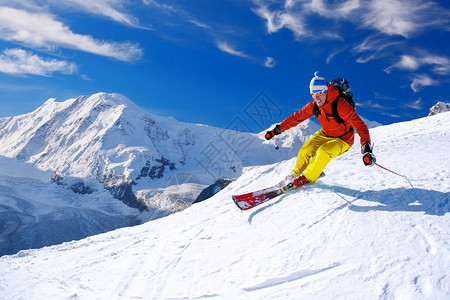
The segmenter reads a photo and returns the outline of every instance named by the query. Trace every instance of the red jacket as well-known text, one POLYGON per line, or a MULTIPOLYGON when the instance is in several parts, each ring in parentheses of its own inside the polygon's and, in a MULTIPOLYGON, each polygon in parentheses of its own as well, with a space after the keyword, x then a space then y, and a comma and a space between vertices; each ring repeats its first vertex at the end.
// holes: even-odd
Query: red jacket
MULTIPOLYGON (((355 110, 346 100, 339 96, 339 91, 335 86, 328 84, 327 100, 323 106, 319 107, 320 114, 318 116, 318 121, 321 125, 326 135, 330 137, 338 137, 352 146, 354 142, 354 130, 349 130, 350 126, 356 129, 360 137, 361 145, 367 142, 371 142, 368 128, 358 115, 355 110), (332 115, 332 107, 331 103, 334 101, 339 101, 337 107, 339 115, 345 122, 344 124, 336 122, 332 115)), ((314 100, 312 100, 301 109, 290 116, 279 124, 280 130, 283 132, 297 125, 303 121, 313 116, 314 100)))

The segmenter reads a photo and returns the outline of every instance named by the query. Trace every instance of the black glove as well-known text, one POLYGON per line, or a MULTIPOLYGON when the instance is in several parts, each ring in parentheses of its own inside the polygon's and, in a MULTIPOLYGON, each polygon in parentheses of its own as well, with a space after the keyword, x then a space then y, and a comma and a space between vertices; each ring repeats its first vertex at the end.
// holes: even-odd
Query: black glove
POLYGON ((363 162, 365 165, 366 166, 373 166, 376 162, 376 158, 374 154, 372 152, 373 145, 371 145, 371 144, 367 142, 363 144, 361 148, 361 152, 363 155, 363 162))
POLYGON ((280 130, 279 125, 276 125, 274 129, 270 131, 267 131, 265 135, 265 138, 268 140, 272 139, 275 135, 278 135, 282 133, 281 128, 280 130))

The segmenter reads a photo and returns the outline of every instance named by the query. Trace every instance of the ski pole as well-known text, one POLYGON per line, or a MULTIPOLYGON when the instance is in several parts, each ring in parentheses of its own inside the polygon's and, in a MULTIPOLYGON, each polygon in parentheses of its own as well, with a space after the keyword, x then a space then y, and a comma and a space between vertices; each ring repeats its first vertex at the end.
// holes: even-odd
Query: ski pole
POLYGON ((414 187, 408 178, 404 175, 399 174, 389 169, 386 169, 388 168, 382 166, 377 163, 375 163, 375 165, 381 168, 398 176, 402 177, 407 180, 409 184, 410 184, 413 189, 414 187))
POLYGON ((274 146, 276 150, 279 150, 279 146, 277 145, 273 139, 271 141, 274 146))

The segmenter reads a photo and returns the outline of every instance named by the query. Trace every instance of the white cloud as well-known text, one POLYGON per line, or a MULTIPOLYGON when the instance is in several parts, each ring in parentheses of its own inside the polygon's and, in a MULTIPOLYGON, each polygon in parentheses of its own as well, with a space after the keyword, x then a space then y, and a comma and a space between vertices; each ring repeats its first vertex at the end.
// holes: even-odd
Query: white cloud
POLYGON ((420 91, 422 87, 429 86, 439 85, 439 82, 433 79, 427 75, 425 74, 421 74, 419 75, 415 75, 412 80, 412 82, 410 86, 413 91, 416 92, 420 91))
POLYGON ((304 38, 343 39, 334 31, 330 31, 325 25, 322 29, 309 24, 308 21, 311 17, 317 21, 317 16, 329 19, 336 19, 340 20, 349 17, 356 9, 360 8, 360 0, 349 0, 335 4, 326 3, 322 0, 303 1, 293 0, 286 0, 283 5, 270 9, 276 5, 276 2, 268 0, 252 0, 257 7, 253 10, 256 14, 266 21, 267 31, 270 33, 274 33, 284 28, 291 30, 297 39, 304 38))
POLYGON ((389 74, 390 73, 392 69, 397 69, 413 71, 417 70, 420 66, 421 65, 419 61, 415 58, 409 55, 402 55, 400 61, 389 67, 384 70, 385 72, 389 74))
POLYGON ((439 56, 429 55, 431 56, 422 57, 422 63, 425 64, 433 65, 432 70, 436 73, 441 75, 445 75, 450 73, 450 61, 449 57, 443 56, 439 56))
POLYGON ((88 81, 92 81, 92 80, 88 75, 84 74, 82 74, 81 77, 83 80, 88 81))
POLYGON ((335 50, 328 55, 326 59, 326 63, 328 64, 332 63, 331 62, 334 58, 335 57, 341 53, 348 49, 348 46, 345 46, 335 50))
POLYGON ((423 102, 421 98, 418 99, 418 100, 410 102, 405 104, 405 106, 416 110, 422 110, 423 108, 423 102))
POLYGON ((402 43, 403 42, 394 40, 388 37, 377 35, 372 35, 367 37, 353 48, 353 51, 360 53, 370 52, 372 51, 380 53, 380 52, 384 52, 386 51, 381 51, 402 44, 402 43))
POLYGON ((407 55, 402 55, 401 60, 396 64, 398 68, 402 69, 411 70, 413 71, 418 69, 420 66, 420 62, 415 58, 411 56, 407 55))
POLYGON ((159 3, 159 0, 158 1, 154 0, 144 0, 142 1, 145 5, 152 6, 161 10, 168 12, 176 13, 180 13, 181 11, 173 6, 167 4, 163 4, 159 3))
POLYGON ((208 25, 204 23, 202 23, 193 19, 192 18, 189 22, 193 24, 198 27, 206 29, 210 29, 212 28, 208 25))
POLYGON ((49 50, 53 50, 60 47, 73 49, 113 58, 124 61, 133 61, 139 59, 142 55, 142 51, 137 44, 126 42, 107 42, 94 39, 90 36, 73 33, 69 28, 59 21, 55 20, 53 16, 43 13, 30 13, 26 11, 12 8, 0 7, 0 39, 19 43, 34 48, 41 48, 49 50))
POLYGON ((272 11, 264 4, 258 1, 259 6, 253 11, 262 18, 266 20, 267 31, 270 33, 274 33, 285 27, 289 29, 293 32, 296 37, 300 37, 309 35, 302 21, 302 17, 298 14, 291 11, 289 9, 285 11, 283 10, 276 10, 272 11))
POLYGON ((442 75, 450 74, 450 60, 447 56, 442 56, 432 55, 419 50, 420 54, 415 56, 409 55, 402 55, 399 62, 396 63, 385 69, 386 73, 390 73, 392 69, 397 69, 411 71, 416 71, 421 67, 427 65, 431 65, 431 68, 434 73, 442 75))
POLYGON ((264 66, 269 68, 273 68, 274 67, 276 63, 274 59, 275 58, 270 57, 266 57, 265 59, 264 66))
POLYGON ((375 90, 374 95, 375 99, 378 99, 392 101, 396 101, 396 98, 391 96, 387 96, 380 93, 376 91, 375 90))
POLYGON ((274 33, 284 28, 286 28, 292 31, 296 39, 309 38, 332 39, 341 39, 340 35, 333 31, 329 31, 328 26, 319 27, 310 25, 308 21, 312 18, 317 20, 317 16, 329 19, 342 19, 346 17, 359 7, 359 0, 349 0, 337 5, 326 3, 322 0, 303 1, 293 0, 286 0, 284 5, 276 5, 276 2, 268 0, 253 0, 256 7, 253 11, 259 16, 266 21, 266 25, 268 33, 274 33))
POLYGON ((378 103, 373 101, 374 100, 368 100, 366 101, 357 101, 356 104, 357 107, 362 107, 376 109, 383 109, 386 107, 378 103))
POLYGON ((380 0, 376 1, 370 1, 367 7, 367 11, 362 16, 363 26, 374 28, 379 31, 389 35, 393 35, 398 34, 406 37, 417 29, 418 24, 414 23, 413 18, 415 11, 414 7, 409 5, 409 2, 416 2, 414 1, 407 1, 389 0, 387 1, 380 0))
POLYGON ((268 32, 273 33, 283 28, 288 28, 298 37, 309 37, 330 38, 324 32, 328 30, 326 26, 319 28, 316 21, 314 26, 309 20, 319 21, 318 17, 328 19, 351 22, 358 26, 374 29, 381 33, 388 35, 397 35, 408 37, 431 28, 444 28, 449 26, 450 12, 433 1, 419 0, 352 0, 331 2, 323 0, 312 0, 306 1, 286 0, 284 4, 270 0, 252 0, 256 7, 253 12, 265 20, 268 32))
POLYGON ((364 13, 361 15, 364 26, 376 29, 381 32, 390 35, 400 35, 407 38, 422 31, 429 29, 430 27, 441 28, 442 25, 450 23, 448 20, 449 14, 448 10, 439 7, 435 2, 422 0, 410 0, 406 1, 400 0, 371 0, 365 5, 364 13))
POLYGON ((130 15, 125 12, 124 5, 128 2, 124 0, 64 0, 65 1, 57 0, 16 0, 12 1, 8 0, 0 0, 0 5, 3 4, 11 8, 24 9, 28 11, 38 12, 42 13, 46 11, 51 7, 58 7, 69 8, 71 11, 76 10, 105 17, 126 25, 135 27, 139 27, 137 18, 130 15))
POLYGON ((326 3, 322 0, 314 0, 309 2, 305 2, 303 5, 303 9, 307 9, 307 10, 318 14, 322 16, 322 17, 331 18, 341 19, 349 17, 353 12, 361 7, 361 0, 355 0, 339 1, 336 5, 328 2, 326 3), (331 11, 334 13, 330 14, 330 12, 331 11))
POLYGON ((18 76, 25 75, 32 75, 49 76, 55 73, 72 74, 78 71, 76 64, 54 59, 47 60, 24 50, 15 48, 15 49, 5 49, 1 55, 0 53, 0 72, 18 76))
POLYGON ((220 41, 217 42, 217 47, 222 51, 235 56, 244 57, 244 58, 249 56, 240 51, 236 50, 232 47, 226 42, 220 41))
POLYGON ((54 5, 63 6, 69 7, 73 9, 77 9, 89 13, 99 15, 109 18, 117 22, 127 25, 131 26, 138 27, 138 19, 124 12, 123 3, 126 3, 126 1, 120 0, 94 0, 96 1, 88 0, 48 0, 46 1, 54 5))

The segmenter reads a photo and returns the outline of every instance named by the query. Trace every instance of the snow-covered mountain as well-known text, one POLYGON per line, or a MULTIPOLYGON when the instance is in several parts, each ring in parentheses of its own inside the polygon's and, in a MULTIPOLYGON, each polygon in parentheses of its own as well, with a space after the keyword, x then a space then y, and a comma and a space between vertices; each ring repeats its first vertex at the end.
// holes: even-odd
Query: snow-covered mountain
POLYGON ((53 172, 43 172, 31 164, 0 156, 0 255, 16 253, 22 249, 39 248, 45 246, 59 244, 63 242, 80 239, 88 236, 105 232, 122 227, 135 225, 142 223, 141 214, 138 210, 130 207, 112 197, 110 193, 102 188, 100 184, 98 189, 89 194, 81 195, 63 186, 52 184, 49 179, 53 172))
MULTIPOLYGON (((220 177, 237 178, 245 166, 261 164, 291 157, 293 152, 298 150, 290 148, 274 153, 270 144, 263 144, 263 139, 258 135, 194 124, 183 123, 170 118, 161 117, 145 112, 124 96, 117 94, 98 93, 90 96, 83 96, 62 102, 50 99, 34 112, 24 115, 0 119, 0 155, 32 163, 41 170, 55 172, 55 181, 61 184, 77 185, 88 191, 93 190, 98 182, 111 191, 113 195, 130 205, 141 209, 145 206, 151 206, 149 194, 153 196, 155 189, 168 187, 172 181, 203 186, 211 184, 220 177)), ((318 126, 309 121, 296 135, 296 142, 300 143, 310 135, 318 126)))
POLYGON ((21 251, 16 255, 0 257, 0 299, 67 299, 131 299, 135 298, 156 299, 450 299, 450 163, 447 150, 450 146, 450 112, 412 121, 373 128, 371 132, 378 163, 408 177, 409 182, 403 178, 377 167, 364 167, 358 146, 329 163, 325 171, 327 175, 314 185, 290 193, 247 212, 241 213, 231 200, 231 195, 269 186, 284 177, 292 167, 296 157, 269 165, 247 167, 239 178, 213 197, 174 214, 141 225, 117 230, 81 240, 41 249, 21 251))
POLYGON ((450 103, 440 102, 440 101, 430 108, 430 110, 428 116, 430 116, 445 112, 450 111, 450 103))
POLYGON ((272 163, 295 156, 300 146, 319 126, 313 122, 306 122, 294 130, 289 131, 279 151, 274 151, 274 145, 263 141, 262 135, 240 132, 203 125, 183 123, 173 119, 153 115, 141 109, 124 96, 117 94, 100 93, 59 102, 51 99, 35 111, 28 114, 0 119, 0 255, 16 253, 20 250, 51 245, 162 217, 190 206, 206 187, 223 178, 235 179, 240 176, 244 167, 272 163), (122 203, 134 208, 130 209, 122 203))

